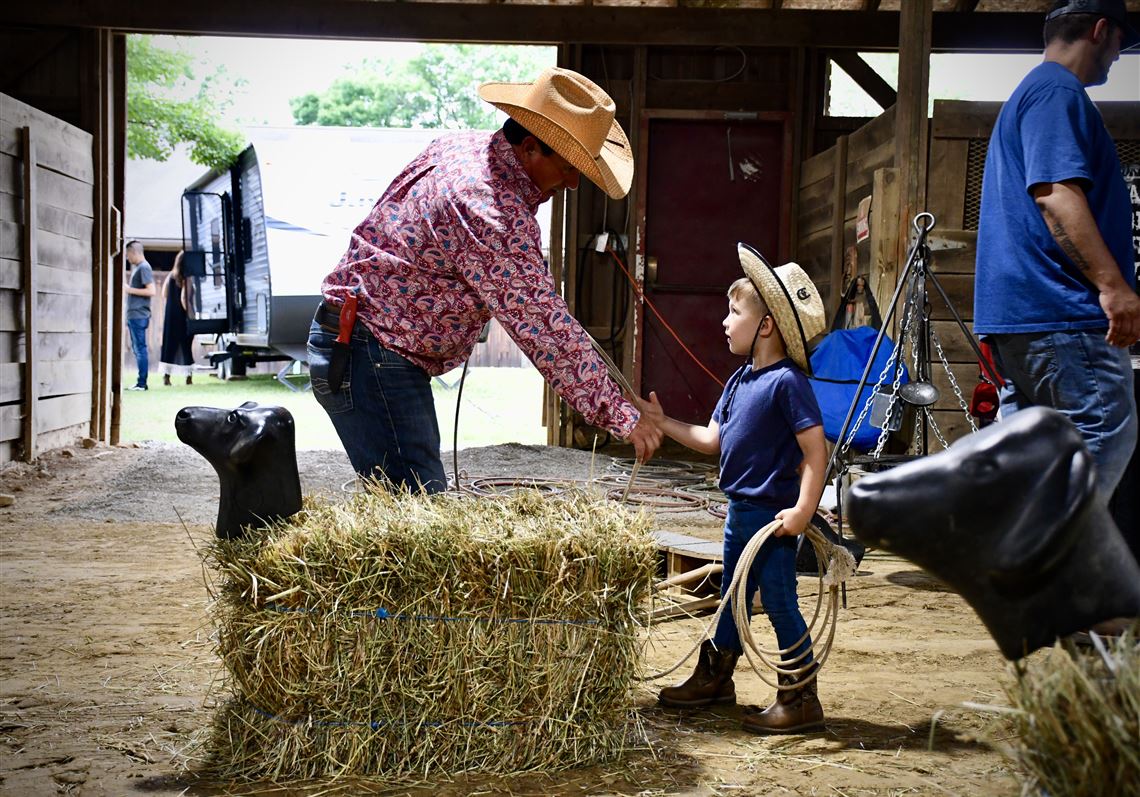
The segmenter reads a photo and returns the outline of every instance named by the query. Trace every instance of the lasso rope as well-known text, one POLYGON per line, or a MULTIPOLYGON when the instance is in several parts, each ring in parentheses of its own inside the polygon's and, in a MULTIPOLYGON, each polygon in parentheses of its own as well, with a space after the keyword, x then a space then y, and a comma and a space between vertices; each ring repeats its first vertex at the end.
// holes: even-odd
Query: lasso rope
POLYGON ((804 533, 815 549, 817 562, 827 562, 826 570, 820 573, 815 611, 804 635, 792 645, 786 648, 771 650, 759 647, 752 636, 748 612, 747 575, 761 547, 783 524, 777 519, 765 526, 753 536, 742 552, 724 599, 705 628, 705 632, 679 661, 667 670, 640 678, 644 681, 656 680, 676 671, 695 653, 706 638, 710 639, 727 604, 731 604, 745 658, 755 673, 767 684, 778 690, 791 690, 813 681, 830 654, 833 642, 839 602, 839 587, 857 570, 854 558, 845 548, 831 544, 819 531, 809 525, 804 533), (783 656, 792 652, 810 637, 814 639, 808 648, 789 661, 784 661, 783 656), (775 683, 757 665, 758 661, 777 675, 775 683), (810 654, 814 654, 812 663, 795 666, 810 654), (822 613, 824 589, 828 592, 827 606, 822 613), (780 684, 778 676, 786 676, 790 683, 780 684))

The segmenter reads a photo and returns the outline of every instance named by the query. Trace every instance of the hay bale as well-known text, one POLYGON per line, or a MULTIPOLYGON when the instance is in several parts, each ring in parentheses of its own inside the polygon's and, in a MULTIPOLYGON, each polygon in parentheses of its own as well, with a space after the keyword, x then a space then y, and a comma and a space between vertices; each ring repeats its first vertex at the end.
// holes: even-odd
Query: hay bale
POLYGON ((1140 795, 1140 647, 1135 636, 1127 633, 1108 647, 1107 659, 1093 651, 1068 653, 1058 646, 1031 660, 1005 690, 1015 710, 1011 716, 1018 732, 1011 751, 1024 779, 1025 794, 1048 794, 1057 797, 1098 797, 1102 795, 1140 795))
POLYGON ((298 779, 359 775, 404 775, 477 770, 498 773, 557 769, 616 758, 630 742, 631 698, 641 651, 642 604, 650 592, 656 558, 647 518, 581 493, 553 497, 526 490, 500 499, 471 499, 451 494, 428 497, 368 492, 342 505, 311 506, 258 541, 216 541, 209 554, 210 564, 220 571, 213 610, 231 697, 220 710, 209 746, 212 769, 224 777, 298 779))

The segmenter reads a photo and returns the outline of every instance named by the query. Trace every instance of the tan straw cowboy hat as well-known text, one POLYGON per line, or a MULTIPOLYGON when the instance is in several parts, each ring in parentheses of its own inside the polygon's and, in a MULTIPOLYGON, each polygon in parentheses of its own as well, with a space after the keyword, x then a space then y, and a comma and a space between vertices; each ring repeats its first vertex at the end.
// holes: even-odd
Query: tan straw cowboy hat
POLYGON ((556 67, 546 69, 531 83, 485 83, 479 89, 479 97, 505 112, 528 131, 564 158, 613 199, 624 198, 631 186, 634 168, 632 151, 627 137, 614 117, 615 105, 609 95, 593 82, 573 71, 556 67))
POLYGON ((793 261, 774 269, 759 252, 744 243, 738 243, 738 254, 743 269, 760 294, 784 340, 788 354, 806 374, 812 375, 807 353, 808 342, 826 330, 825 308, 816 287, 801 267, 793 261))

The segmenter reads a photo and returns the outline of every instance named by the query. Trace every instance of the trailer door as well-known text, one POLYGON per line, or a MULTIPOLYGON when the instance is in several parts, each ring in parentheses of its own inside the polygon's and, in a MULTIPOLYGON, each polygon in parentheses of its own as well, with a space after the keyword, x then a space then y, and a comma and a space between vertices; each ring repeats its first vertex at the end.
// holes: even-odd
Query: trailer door
POLYGON ((189 285, 188 330, 190 334, 221 334, 233 331, 231 325, 234 290, 230 255, 234 250, 231 201, 228 194, 187 191, 182 194, 183 238, 183 274, 189 285))

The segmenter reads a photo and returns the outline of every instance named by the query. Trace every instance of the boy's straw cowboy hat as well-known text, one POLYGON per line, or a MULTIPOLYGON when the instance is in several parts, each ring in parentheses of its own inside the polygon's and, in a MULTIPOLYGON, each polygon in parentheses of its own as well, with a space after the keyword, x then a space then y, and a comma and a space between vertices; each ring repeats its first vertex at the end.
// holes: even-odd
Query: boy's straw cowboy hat
POLYGON ((619 199, 627 194, 632 182, 634 167, 633 156, 627 136, 614 118, 615 104, 608 94, 590 80, 570 70, 555 67, 546 69, 531 83, 485 83, 479 89, 479 97, 503 111, 578 169, 580 173, 604 190, 610 198, 619 199))
POLYGON ((810 363, 807 356, 808 342, 826 329, 825 308, 816 287, 801 267, 793 261, 774 269, 759 252, 744 243, 738 243, 738 254, 744 271, 760 294, 784 340, 788 354, 806 375, 811 375, 810 363))

